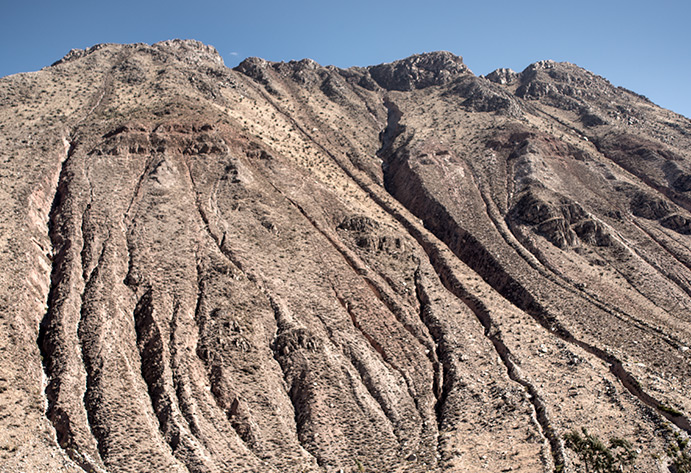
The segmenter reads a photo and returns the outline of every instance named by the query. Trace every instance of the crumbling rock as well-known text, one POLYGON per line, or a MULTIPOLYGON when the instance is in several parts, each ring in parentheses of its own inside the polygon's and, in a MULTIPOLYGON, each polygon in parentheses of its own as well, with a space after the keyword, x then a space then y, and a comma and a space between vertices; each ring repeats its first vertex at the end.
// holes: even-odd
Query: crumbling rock
POLYGON ((269 62, 263 59, 255 57, 251 57, 245 59, 236 66, 235 70, 244 74, 265 85, 269 83, 269 77, 266 69, 269 67, 269 62))
POLYGON ((355 216, 345 218, 338 226, 339 229, 350 230, 348 231, 367 232, 371 231, 379 227, 376 221, 366 216, 355 216))
POLYGON ((661 219, 660 223, 665 227, 685 235, 691 234, 691 219, 681 215, 677 214, 670 214, 661 219))
POLYGON ((157 48, 174 54, 176 58, 194 66, 198 67, 209 63, 215 66, 224 67, 223 59, 213 46, 205 44, 195 40, 188 40, 174 39, 159 42, 154 44, 152 48, 157 48))
POLYGON ((606 119, 597 113, 591 112, 585 109, 580 112, 580 119, 584 126, 589 127, 599 126, 604 125, 607 123, 606 119))
POLYGON ((450 88, 449 94, 459 96, 465 98, 462 105, 470 110, 478 112, 499 112, 504 113, 510 116, 517 117, 521 115, 521 109, 519 104, 514 97, 502 89, 485 80, 472 76, 456 80, 454 87, 450 88))
POLYGON ((672 185, 675 189, 681 192, 687 192, 691 191, 691 174, 682 172, 680 172, 673 182, 672 185))
POLYGON ((667 201, 650 194, 642 192, 637 192, 631 200, 631 209, 633 214, 648 219, 660 219, 665 217, 670 214, 673 210, 672 206, 667 201))
POLYGON ((599 222, 595 220, 578 204, 564 197, 554 196, 548 200, 542 197, 536 192, 528 190, 520 197, 511 209, 512 216, 525 223, 535 226, 537 233, 542 235, 556 246, 563 248, 584 243, 599 246, 611 246, 612 240, 606 228, 599 222))
POLYGON ((507 68, 499 68, 489 74, 485 77, 490 81, 502 85, 511 85, 518 80, 518 74, 511 69, 507 68))
POLYGON ((397 90, 402 91, 420 89, 436 85, 441 85, 451 82, 460 75, 469 74, 470 70, 466 67, 461 58, 448 52, 432 52, 412 56, 406 59, 367 68, 372 78, 378 85, 387 90, 397 90))

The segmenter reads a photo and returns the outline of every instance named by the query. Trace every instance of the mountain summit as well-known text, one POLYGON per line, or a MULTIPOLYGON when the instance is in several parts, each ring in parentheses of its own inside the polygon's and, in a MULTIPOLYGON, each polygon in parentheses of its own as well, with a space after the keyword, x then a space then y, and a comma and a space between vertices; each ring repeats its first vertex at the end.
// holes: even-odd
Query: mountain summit
POLYGON ((541 61, 518 73, 505 68, 478 78, 451 52, 425 53, 388 64, 342 69, 308 60, 275 63, 252 57, 229 70, 214 48, 195 41, 172 40, 152 45, 105 44, 74 51, 42 71, 0 78, 1 239, 0 338, 0 471, 129 472, 390 472, 581 472, 584 452, 563 437, 584 428, 609 446, 609 439, 624 439, 637 471, 666 471, 681 460, 669 447, 681 445, 691 429, 691 121, 573 64, 541 61))

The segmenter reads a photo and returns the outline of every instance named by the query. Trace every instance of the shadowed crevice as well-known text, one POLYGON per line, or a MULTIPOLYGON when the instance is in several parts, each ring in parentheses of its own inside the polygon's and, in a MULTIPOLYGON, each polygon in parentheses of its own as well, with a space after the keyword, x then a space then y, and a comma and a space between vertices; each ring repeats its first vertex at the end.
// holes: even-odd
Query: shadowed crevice
MULTIPOLYGON (((92 425, 88 425, 93 443, 94 451, 85 451, 87 447, 75 439, 78 435, 70 411, 65 410, 58 402, 63 382, 63 376, 67 376, 64 357, 65 343, 62 333, 65 329, 63 311, 66 286, 70 284, 70 274, 74 273, 73 262, 68 254, 72 249, 73 242, 60 230, 62 224, 60 215, 64 210, 69 195, 70 165, 77 146, 76 139, 72 138, 69 142, 68 148, 62 161, 57 185, 49 214, 48 231, 53 256, 46 313, 40 323, 37 342, 42 357, 43 367, 47 380, 45 391, 47 406, 45 414, 55 429, 58 444, 74 462, 86 471, 103 471, 98 438, 94 433, 92 425)), ((84 420, 89 421, 89 413, 86 405, 82 404, 84 420)), ((79 361, 81 369, 85 368, 80 346, 79 352, 82 357, 79 361)))

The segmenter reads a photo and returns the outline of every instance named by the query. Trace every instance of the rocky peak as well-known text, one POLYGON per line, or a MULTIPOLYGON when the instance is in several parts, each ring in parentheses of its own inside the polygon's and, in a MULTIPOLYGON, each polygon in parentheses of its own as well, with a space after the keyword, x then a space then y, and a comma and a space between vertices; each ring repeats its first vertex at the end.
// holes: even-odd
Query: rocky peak
POLYGON ((502 85, 509 85, 515 82, 518 78, 518 74, 510 68, 499 68, 488 74, 485 78, 492 82, 502 85))
POLYGON ((233 69, 265 85, 268 84, 269 80, 268 69, 270 65, 269 61, 256 57, 249 57, 242 61, 239 65, 233 69))
POLYGON ((573 84, 587 85, 596 80, 604 81, 604 79, 583 68, 571 63, 565 62, 556 62, 552 60, 547 60, 534 63, 525 68, 520 74, 520 78, 523 83, 536 79, 573 84))
POLYGON ((150 45, 145 43, 127 44, 104 43, 98 44, 86 49, 71 49, 64 57, 52 64, 53 66, 77 60, 89 56, 97 51, 108 50, 112 52, 119 52, 125 50, 135 51, 152 50, 169 54, 173 56, 178 60, 194 66, 207 66, 224 67, 223 59, 214 47, 195 40, 188 40, 174 39, 160 42, 150 45))
POLYGON ((397 90, 402 91, 426 88, 435 85, 443 85, 449 83, 463 75, 473 74, 460 57, 445 51, 439 51, 411 56, 405 59, 364 68, 354 67, 344 70, 329 66, 325 67, 310 59, 303 59, 299 61, 279 62, 271 62, 260 58, 250 57, 241 62, 235 69, 265 85, 269 83, 269 69, 284 77, 290 77, 303 85, 319 83, 326 76, 335 77, 334 72, 370 90, 374 90, 380 87, 386 90, 397 90))
POLYGON ((312 59, 306 58, 298 61, 294 60, 287 62, 272 63, 270 67, 283 77, 290 77, 298 83, 304 85, 313 85, 321 82, 322 76, 326 73, 327 69, 312 59))
POLYGON ((533 63, 516 76, 520 84, 515 93, 520 98, 532 100, 541 99, 553 106, 561 109, 575 112, 581 116, 581 121, 588 126, 595 126, 603 124, 606 120, 601 110, 592 107, 597 104, 605 108, 609 107, 610 98, 603 101, 603 97, 612 97, 615 89, 607 80, 583 68, 571 63, 548 60, 533 63))
POLYGON ((525 68, 518 76, 522 85, 532 82, 550 83, 562 87, 567 87, 585 89, 595 89, 599 91, 612 88, 611 84, 605 79, 583 68, 571 63, 565 62, 557 62, 550 60, 533 63, 525 68))
POLYGON ((313 70, 318 69, 322 67, 319 63, 309 58, 305 58, 300 60, 293 60, 286 63, 279 63, 285 65, 294 71, 313 70))
POLYGON ((57 61, 50 66, 55 66, 61 64, 73 61, 87 56, 97 51, 113 45, 108 43, 101 43, 85 49, 77 49, 79 48, 72 49, 63 57, 57 61))
POLYGON ((224 66, 223 59, 214 47, 195 40, 185 39, 173 39, 155 43, 153 47, 159 49, 165 50, 172 53, 185 62, 197 65, 204 63, 211 63, 217 66, 224 66))
POLYGON ((463 58, 446 51, 433 52, 414 55, 402 60, 369 67, 368 70, 372 78, 383 88, 389 90, 398 90, 402 91, 425 88, 430 86, 447 84, 462 74, 473 74, 463 62, 463 58))

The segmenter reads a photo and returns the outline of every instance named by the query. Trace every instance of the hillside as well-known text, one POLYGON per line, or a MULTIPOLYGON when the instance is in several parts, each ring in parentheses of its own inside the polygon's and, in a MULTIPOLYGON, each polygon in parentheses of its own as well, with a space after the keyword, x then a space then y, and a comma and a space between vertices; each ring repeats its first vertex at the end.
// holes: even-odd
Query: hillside
POLYGON ((193 41, 173 40, 151 45, 101 45, 73 51, 49 68, 0 79, 0 251, 0 472, 352 472, 523 472, 580 471, 577 455, 564 445, 563 434, 584 427, 604 440, 623 437, 639 452, 635 471, 668 472, 670 443, 691 431, 691 121, 573 64, 541 61, 518 73, 504 68, 478 78, 451 52, 426 53, 388 64, 346 70, 305 60, 279 64, 252 57, 229 70, 213 47, 193 41))

